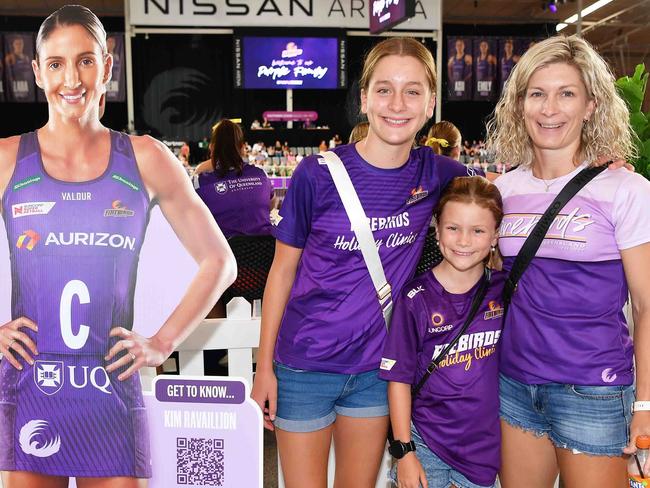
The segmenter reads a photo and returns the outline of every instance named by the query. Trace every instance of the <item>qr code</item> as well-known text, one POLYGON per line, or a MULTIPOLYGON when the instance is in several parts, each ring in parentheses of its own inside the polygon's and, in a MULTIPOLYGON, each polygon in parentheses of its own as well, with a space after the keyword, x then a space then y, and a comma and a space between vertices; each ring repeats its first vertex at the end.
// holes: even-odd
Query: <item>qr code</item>
POLYGON ((212 486, 224 486, 224 439, 189 438, 180 437, 176 438, 177 485, 212 486))

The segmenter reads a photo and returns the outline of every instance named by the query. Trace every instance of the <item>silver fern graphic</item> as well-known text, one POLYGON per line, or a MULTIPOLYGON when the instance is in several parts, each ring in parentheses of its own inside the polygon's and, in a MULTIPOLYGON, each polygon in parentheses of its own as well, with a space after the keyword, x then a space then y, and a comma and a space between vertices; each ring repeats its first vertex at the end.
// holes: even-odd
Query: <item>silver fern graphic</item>
POLYGON ((60 436, 57 436, 44 442, 38 440, 39 437, 44 438, 49 424, 46 420, 31 420, 21 428, 19 438, 20 446, 24 453, 43 458, 51 456, 59 451, 61 444, 60 436))

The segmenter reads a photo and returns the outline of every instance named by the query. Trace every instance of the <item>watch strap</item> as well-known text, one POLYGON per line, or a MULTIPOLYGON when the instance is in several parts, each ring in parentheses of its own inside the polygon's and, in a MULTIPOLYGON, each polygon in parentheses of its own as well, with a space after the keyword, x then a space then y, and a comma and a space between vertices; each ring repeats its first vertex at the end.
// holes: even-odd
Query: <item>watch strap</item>
POLYGON ((639 411, 650 411, 650 401, 635 401, 632 406, 632 411, 633 413, 639 411))

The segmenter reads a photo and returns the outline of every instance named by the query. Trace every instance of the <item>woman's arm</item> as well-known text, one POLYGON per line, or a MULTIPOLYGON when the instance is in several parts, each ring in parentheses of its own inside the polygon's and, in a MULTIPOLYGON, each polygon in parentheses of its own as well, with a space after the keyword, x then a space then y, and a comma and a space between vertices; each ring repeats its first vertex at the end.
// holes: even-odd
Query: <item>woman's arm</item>
MULTIPOLYGON (((621 255, 631 299, 634 324, 634 346, 636 370, 636 401, 650 401, 650 242, 641 245, 621 251, 621 255)), ((650 435, 650 411, 641 411, 634 413, 630 430, 630 442, 624 451, 629 454, 636 451, 635 438, 640 435, 650 435)), ((645 465, 644 470, 650 470, 650 460, 645 465)))
POLYGON ((264 424, 267 429, 273 430, 272 422, 275 418, 277 402, 277 384, 273 368, 273 359, 276 341, 281 320, 284 313, 296 272, 302 253, 302 249, 293 247, 276 240, 276 246, 274 258, 268 277, 264 293, 263 301, 260 342, 257 360, 256 373, 251 395, 253 399, 260 407, 264 414, 264 424), (264 404, 268 401, 268 407, 264 404))
MULTIPOLYGON (((390 381, 388 387, 388 395, 390 418, 394 439, 406 443, 411 442, 411 385, 397 382, 390 381)), ((424 488, 428 487, 425 474, 420 462, 416 456, 415 452, 409 452, 402 458, 397 461, 397 475, 400 488, 419 488, 421 484, 424 488)))
POLYGON ((180 302, 154 336, 145 338, 134 332, 118 327, 111 330, 111 336, 123 338, 108 352, 107 361, 121 350, 128 349, 135 359, 127 353, 107 367, 108 372, 132 362, 131 366, 117 378, 121 380, 125 379, 143 366, 158 366, 186 339, 207 314, 219 297, 236 278, 236 262, 227 242, 207 208, 194 191, 181 164, 163 144, 149 137, 132 137, 133 146, 143 180, 151 198, 157 200, 162 212, 183 245, 199 266, 198 271, 180 302))

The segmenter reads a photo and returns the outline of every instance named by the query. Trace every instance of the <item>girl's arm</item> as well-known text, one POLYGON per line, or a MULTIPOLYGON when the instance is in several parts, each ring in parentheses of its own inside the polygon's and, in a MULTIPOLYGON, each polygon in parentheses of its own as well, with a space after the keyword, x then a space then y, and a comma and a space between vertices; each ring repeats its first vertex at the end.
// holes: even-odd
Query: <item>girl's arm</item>
MULTIPOLYGON (((406 443, 411 442, 411 385, 397 382, 390 381, 388 387, 388 392, 389 408, 391 423, 394 439, 406 443)), ((397 461, 397 475, 400 488, 419 488, 421 483, 423 488, 427 488, 427 482, 425 474, 421 464, 416 456, 416 452, 409 452, 402 458, 397 461)))
POLYGON ((260 407, 264 414, 264 426, 270 430, 274 430, 272 422, 275 418, 277 403, 277 383, 273 368, 273 359, 276 341, 282 317, 284 313, 296 272, 302 253, 302 249, 293 247, 276 240, 276 246, 274 258, 268 277, 264 293, 263 300, 260 340, 255 378, 251 394, 253 399, 260 407), (268 401, 268 407, 264 404, 268 401))
POLYGON ((204 318, 220 296, 236 278, 236 262, 227 242, 207 208, 196 194, 181 164, 166 146, 150 137, 144 136, 131 138, 143 181, 152 199, 157 199, 162 212, 183 245, 199 266, 198 271, 178 305, 157 332, 150 338, 143 337, 135 332, 119 327, 112 328, 110 336, 121 338, 109 352, 105 360, 113 358, 121 351, 128 349, 129 354, 123 354, 106 368, 109 372, 123 366, 130 366, 117 378, 123 381, 143 366, 158 366, 185 340, 204 318))

